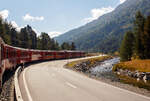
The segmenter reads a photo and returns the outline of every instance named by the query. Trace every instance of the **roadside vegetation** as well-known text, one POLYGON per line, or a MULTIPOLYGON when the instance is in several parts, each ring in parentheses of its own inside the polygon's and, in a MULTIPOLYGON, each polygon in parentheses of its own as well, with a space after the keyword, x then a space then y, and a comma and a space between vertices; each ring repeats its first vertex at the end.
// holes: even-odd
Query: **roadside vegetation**
POLYGON ((91 56, 93 56, 104 55, 102 53, 98 53, 100 52, 94 53, 89 52, 84 56, 89 56, 87 57, 91 56))
POLYGON ((88 65, 86 66, 91 67, 97 64, 97 62, 103 62, 104 61, 112 58, 112 56, 102 56, 94 58, 80 60, 71 62, 65 65, 67 68, 75 68, 73 67, 81 63, 86 62, 88 61, 88 65))
POLYGON ((115 71, 117 69, 123 69, 123 70, 127 69, 131 71, 136 71, 136 70, 140 72, 150 72, 150 60, 131 60, 133 61, 122 62, 118 64, 117 64, 114 66, 113 71, 115 71))
POLYGON ((133 85, 133 86, 146 89, 150 91, 150 82, 148 83, 143 82, 145 81, 140 81, 136 82, 138 81, 134 78, 129 77, 124 75, 119 75, 118 77, 120 78, 120 82, 127 84, 133 85))
POLYGON ((145 17, 139 12, 136 13, 133 29, 127 32, 126 33, 122 42, 120 49, 120 54, 121 62, 113 67, 113 71, 116 72, 121 81, 122 82, 134 85, 135 86, 137 86, 141 88, 145 88, 149 90, 150 90, 150 69, 150 16, 145 17))

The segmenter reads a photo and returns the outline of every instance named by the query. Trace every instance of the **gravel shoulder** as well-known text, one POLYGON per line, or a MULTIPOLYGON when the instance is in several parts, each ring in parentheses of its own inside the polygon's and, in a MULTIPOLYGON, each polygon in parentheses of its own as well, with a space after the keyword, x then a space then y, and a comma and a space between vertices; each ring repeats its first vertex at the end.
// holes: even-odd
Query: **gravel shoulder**
POLYGON ((92 76, 90 77, 97 80, 98 80, 111 85, 121 88, 134 92, 140 94, 150 97, 150 91, 145 89, 133 86, 134 85, 125 84, 119 81, 108 79, 104 77, 99 77, 99 78, 92 76))
POLYGON ((9 72, 6 74, 6 78, 4 78, 5 81, 3 85, 2 91, 0 95, 0 101, 14 101, 14 70, 13 72, 9 72))

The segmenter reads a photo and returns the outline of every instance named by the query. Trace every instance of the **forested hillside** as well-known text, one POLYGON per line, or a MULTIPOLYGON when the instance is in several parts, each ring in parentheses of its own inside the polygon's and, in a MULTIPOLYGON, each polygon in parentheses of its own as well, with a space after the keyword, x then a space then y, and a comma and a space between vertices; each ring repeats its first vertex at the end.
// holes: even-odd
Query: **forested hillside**
POLYGON ((100 18, 81 27, 70 31, 60 36, 55 38, 59 43, 66 42, 75 42, 76 45, 78 49, 88 51, 98 51, 106 53, 114 52, 118 50, 120 46, 120 44, 123 38, 125 30, 126 31, 132 29, 133 25, 133 20, 135 19, 135 15, 137 11, 139 11, 146 16, 150 14, 150 0, 127 0, 126 2, 120 5, 112 12, 108 14, 101 16, 100 18))
POLYGON ((71 43, 67 43, 65 42, 61 45, 58 44, 58 42, 51 38, 50 37, 47 33, 43 32, 42 32, 40 36, 37 36, 37 32, 36 34, 34 30, 33 30, 31 26, 27 25, 26 27, 20 29, 22 30, 18 31, 17 32, 16 28, 15 28, 6 20, 2 19, 2 17, 0 17, 0 37, 2 37, 2 38, 6 44, 8 44, 12 46, 24 48, 28 49, 32 49, 47 50, 75 50, 75 48, 76 48, 74 43, 73 42, 71 43))

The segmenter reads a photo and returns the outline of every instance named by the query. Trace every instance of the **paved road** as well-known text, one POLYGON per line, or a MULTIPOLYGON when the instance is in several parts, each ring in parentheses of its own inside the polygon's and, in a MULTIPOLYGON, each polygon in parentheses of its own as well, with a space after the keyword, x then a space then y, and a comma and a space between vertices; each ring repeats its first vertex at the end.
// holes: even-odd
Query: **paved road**
POLYGON ((41 63, 34 65, 30 66, 24 70, 19 78, 19 83, 24 101, 150 101, 150 98, 125 90, 115 87, 112 86, 99 81, 94 80, 76 72, 66 69, 63 68, 63 65, 72 60, 60 60, 58 61, 54 61, 41 63))

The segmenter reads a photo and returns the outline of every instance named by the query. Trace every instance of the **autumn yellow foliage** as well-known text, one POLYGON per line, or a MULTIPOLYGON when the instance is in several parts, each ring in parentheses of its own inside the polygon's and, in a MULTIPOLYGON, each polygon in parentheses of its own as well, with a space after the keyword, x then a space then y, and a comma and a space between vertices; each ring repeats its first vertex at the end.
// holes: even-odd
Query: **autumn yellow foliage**
POLYGON ((120 63, 115 65, 113 68, 114 72, 117 68, 120 69, 127 69, 133 71, 138 70, 140 72, 150 72, 150 60, 133 60, 131 61, 126 62, 122 62, 120 63))
POLYGON ((71 62, 66 65, 66 67, 71 68, 75 66, 77 64, 87 61, 91 62, 90 63, 89 65, 91 66, 95 64, 96 62, 100 62, 105 60, 113 58, 110 56, 101 56, 103 57, 99 57, 87 59, 80 60, 71 62))

